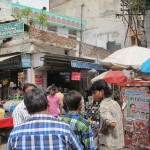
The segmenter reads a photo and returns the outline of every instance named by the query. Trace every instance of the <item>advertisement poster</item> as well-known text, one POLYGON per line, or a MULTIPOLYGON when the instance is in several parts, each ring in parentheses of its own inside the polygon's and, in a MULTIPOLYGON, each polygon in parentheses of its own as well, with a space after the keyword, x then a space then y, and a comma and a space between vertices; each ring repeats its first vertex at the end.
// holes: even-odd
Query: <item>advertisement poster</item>
POLYGON ((148 120, 149 118, 149 111, 150 95, 129 95, 128 97, 127 110, 128 114, 127 112, 127 118, 129 119, 144 120, 148 120))
POLYGON ((81 77, 81 73, 79 72, 72 72, 71 76, 71 80, 80 81, 81 77))
POLYGON ((43 76, 41 75, 35 75, 35 84, 42 84, 43 82, 43 76))

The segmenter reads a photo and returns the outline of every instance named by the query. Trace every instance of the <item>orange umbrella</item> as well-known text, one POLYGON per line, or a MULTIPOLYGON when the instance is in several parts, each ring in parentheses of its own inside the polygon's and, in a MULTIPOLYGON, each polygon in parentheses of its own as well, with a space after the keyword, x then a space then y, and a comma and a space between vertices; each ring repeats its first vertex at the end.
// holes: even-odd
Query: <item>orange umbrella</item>
POLYGON ((126 82, 127 80, 127 75, 122 71, 114 71, 110 70, 110 71, 105 72, 97 76, 91 80, 91 83, 95 83, 94 82, 99 80, 102 79, 106 81, 107 83, 111 83, 118 84, 116 83, 126 82))

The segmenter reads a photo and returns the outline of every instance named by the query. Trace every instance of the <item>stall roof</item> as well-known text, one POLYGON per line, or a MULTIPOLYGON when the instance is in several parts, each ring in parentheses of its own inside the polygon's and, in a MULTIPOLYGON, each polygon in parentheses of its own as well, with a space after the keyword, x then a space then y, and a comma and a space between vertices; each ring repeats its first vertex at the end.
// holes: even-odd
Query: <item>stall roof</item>
POLYGON ((0 57, 0 62, 1 62, 8 59, 19 55, 11 55, 13 56, 8 56, 0 57))
POLYGON ((83 62, 79 61, 71 60, 71 67, 80 68, 90 69, 101 70, 105 70, 103 67, 98 64, 91 63, 83 62))
POLYGON ((46 62, 52 61, 56 61, 67 62, 70 64, 71 62, 71 67, 76 68, 90 69, 101 70, 105 70, 103 67, 98 64, 95 63, 94 60, 83 58, 68 56, 57 55, 53 54, 48 54, 48 53, 43 57, 46 62))
POLYGON ((141 86, 150 86, 150 81, 138 80, 140 81, 132 80, 131 81, 119 83, 116 85, 121 86, 126 86, 133 87, 136 86, 134 87, 141 86))

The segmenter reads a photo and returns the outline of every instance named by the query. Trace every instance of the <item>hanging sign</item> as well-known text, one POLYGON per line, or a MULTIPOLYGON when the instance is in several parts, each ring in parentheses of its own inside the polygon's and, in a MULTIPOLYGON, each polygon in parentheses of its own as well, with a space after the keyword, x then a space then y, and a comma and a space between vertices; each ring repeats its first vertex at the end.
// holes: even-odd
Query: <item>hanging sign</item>
POLYGON ((31 59, 28 57, 23 57, 22 59, 21 57, 22 63, 22 67, 24 68, 28 67, 32 67, 31 63, 31 59))
POLYGON ((79 72, 72 72, 71 75, 71 80, 80 81, 81 77, 81 73, 79 72))

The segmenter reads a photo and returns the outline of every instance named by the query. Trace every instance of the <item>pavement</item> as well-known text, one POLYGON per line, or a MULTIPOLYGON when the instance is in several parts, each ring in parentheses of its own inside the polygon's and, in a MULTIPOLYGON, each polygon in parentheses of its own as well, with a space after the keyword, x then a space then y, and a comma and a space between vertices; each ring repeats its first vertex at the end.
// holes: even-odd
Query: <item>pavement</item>
POLYGON ((8 137, 1 137, 1 139, 0 150, 6 150, 7 145, 8 137))

